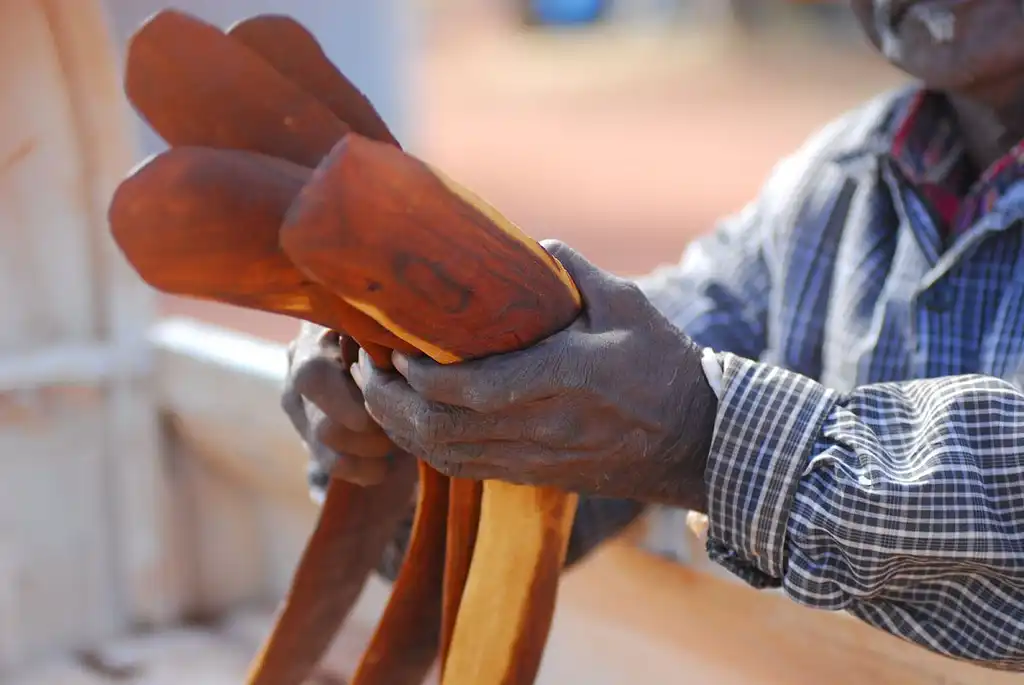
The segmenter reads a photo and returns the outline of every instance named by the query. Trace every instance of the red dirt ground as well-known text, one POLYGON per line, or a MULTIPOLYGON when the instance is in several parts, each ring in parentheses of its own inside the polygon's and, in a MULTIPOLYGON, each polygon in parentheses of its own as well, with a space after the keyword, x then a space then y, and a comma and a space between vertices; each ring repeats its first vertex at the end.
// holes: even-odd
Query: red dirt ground
MULTIPOLYGON (((443 24, 424 39, 414 61, 416 139, 410 148, 482 194, 537 238, 555 237, 565 240, 602 266, 623 273, 640 273, 659 263, 674 260, 688 240, 751 198, 774 163, 824 122, 873 93, 898 82, 896 76, 855 45, 828 47, 820 40, 783 36, 757 41, 707 30, 700 35, 676 29, 659 33, 617 30, 602 34, 524 35, 486 18, 482 21, 443 24)), ((290 338, 296 324, 277 317, 213 305, 162 298, 162 313, 195 316, 280 341, 290 338)))

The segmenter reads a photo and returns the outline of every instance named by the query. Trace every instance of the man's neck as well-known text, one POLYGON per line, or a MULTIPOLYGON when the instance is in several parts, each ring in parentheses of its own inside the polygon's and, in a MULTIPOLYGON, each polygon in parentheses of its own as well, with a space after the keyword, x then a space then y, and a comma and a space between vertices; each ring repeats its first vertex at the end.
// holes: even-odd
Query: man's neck
POLYGON ((948 99, 956 115, 964 137, 967 153, 979 171, 985 170, 1024 139, 1024 84, 1012 83, 1001 87, 980 97, 976 94, 969 95, 950 93, 948 99))

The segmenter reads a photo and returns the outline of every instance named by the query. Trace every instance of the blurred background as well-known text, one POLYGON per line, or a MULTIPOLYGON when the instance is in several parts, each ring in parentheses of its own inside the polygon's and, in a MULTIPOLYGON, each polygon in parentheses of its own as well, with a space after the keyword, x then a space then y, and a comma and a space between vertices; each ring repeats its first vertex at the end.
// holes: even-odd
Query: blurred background
MULTIPOLYGON (((334 15, 325 16, 327 3, 293 2, 288 10, 301 18, 318 12, 327 21, 311 24, 334 59, 379 105, 407 147, 481 194, 537 238, 562 238, 603 267, 634 275, 677 257, 687 241, 751 199, 773 164, 835 115, 902 79, 867 48, 843 2, 789 2, 782 0, 411 0, 407 2, 343 3, 334 15), (371 44, 375 39, 393 47, 390 55, 371 44)), ((281 341, 296 329, 291 322, 216 306, 164 300, 162 312, 199 316, 281 341)), ((252 1, 216 3, 190 0, 184 3, 229 20, 236 6, 251 11, 252 1)), ((146 2, 134 2, 118 21, 144 13, 146 2)))

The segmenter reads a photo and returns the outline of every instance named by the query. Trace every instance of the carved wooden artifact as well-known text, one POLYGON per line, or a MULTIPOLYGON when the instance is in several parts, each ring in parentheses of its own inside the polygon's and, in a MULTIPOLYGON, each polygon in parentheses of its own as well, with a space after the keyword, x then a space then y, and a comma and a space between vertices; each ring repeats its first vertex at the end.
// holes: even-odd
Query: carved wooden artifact
MULTIPOLYGON (((576 289, 559 263, 490 206, 404 152, 367 99, 330 63, 309 31, 287 17, 267 15, 238 22, 227 34, 186 14, 167 10, 154 16, 132 37, 124 82, 131 103, 173 148, 140 166, 119 188, 110 209, 111 230, 127 258, 144 279, 159 290, 290 315, 347 332, 384 366, 391 348, 449 363, 522 348, 570 324, 582 306, 576 289)), ((417 512, 409 551, 387 607, 353 681, 360 685, 419 684, 440 653, 444 685, 528 684, 534 681, 547 635, 576 500, 567 493, 491 482, 450 481, 420 462, 417 512)), ((351 608, 413 494, 415 473, 400 469, 381 485, 367 489, 335 480, 272 633, 252 668, 250 684, 298 685, 309 676, 351 608)))

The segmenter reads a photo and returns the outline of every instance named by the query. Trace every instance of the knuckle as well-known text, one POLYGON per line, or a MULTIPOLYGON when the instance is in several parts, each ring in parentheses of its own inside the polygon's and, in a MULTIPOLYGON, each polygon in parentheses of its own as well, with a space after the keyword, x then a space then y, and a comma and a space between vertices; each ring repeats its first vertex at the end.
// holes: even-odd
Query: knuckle
POLYGON ((508 388, 497 389, 491 386, 477 383, 462 383, 459 388, 459 405, 480 413, 492 413, 511 402, 511 398, 508 388))
POLYGON ((427 410, 417 413, 414 424, 414 430, 419 438, 428 443, 438 442, 450 436, 453 431, 454 423, 451 416, 448 412, 435 410, 427 410))
POLYGON ((540 241, 542 247, 550 254, 558 258, 559 254, 564 254, 568 249, 568 245, 559 239, 545 239, 540 241))
POLYGON ((292 369, 291 384, 295 391, 303 395, 315 394, 324 382, 326 376, 332 371, 332 361, 320 355, 314 355, 303 360, 292 369))
POLYGON ((422 396, 432 399, 436 393, 437 387, 437 378, 432 369, 424 364, 418 359, 410 359, 408 365, 406 376, 406 380, 410 387, 422 396))
POLYGON ((615 276, 618 283, 618 289, 624 298, 630 301, 646 301, 646 294, 636 282, 615 276))
POLYGON ((534 442, 538 442, 548 444, 554 447, 565 447, 570 445, 577 432, 574 420, 565 414, 554 414, 536 422, 532 425, 529 434, 534 442))

